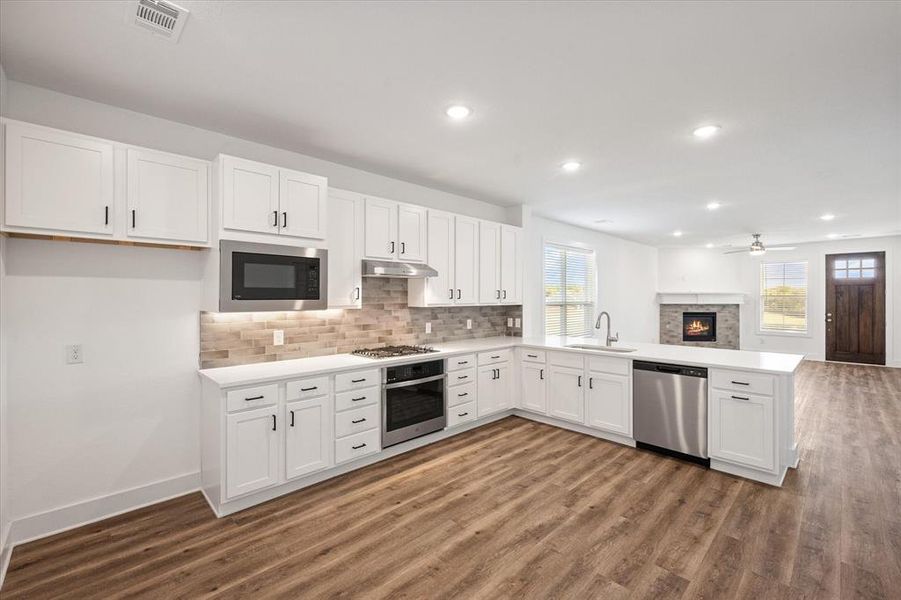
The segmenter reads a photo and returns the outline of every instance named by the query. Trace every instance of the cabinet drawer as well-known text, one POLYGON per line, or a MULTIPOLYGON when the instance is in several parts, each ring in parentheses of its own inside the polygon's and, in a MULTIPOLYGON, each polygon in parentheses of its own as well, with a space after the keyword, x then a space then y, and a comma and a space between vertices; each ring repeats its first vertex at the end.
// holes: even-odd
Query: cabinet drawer
POLYGON ((338 392, 355 389, 370 387, 381 383, 381 373, 379 369, 371 369, 373 370, 358 371, 347 373, 340 373, 335 376, 335 391, 338 392))
POLYGON ((447 404, 449 408, 461 404, 474 401, 476 397, 477 386, 475 381, 469 383, 448 388, 447 393, 447 404))
POLYGON ((473 420, 477 417, 477 410, 475 402, 469 402, 454 407, 448 410, 447 423, 447 427, 452 427, 465 422, 473 420))
POLYGON ((476 354, 468 354, 452 357, 447 359, 447 371, 449 372, 462 369, 472 368, 476 366, 476 354))
POLYGON ((359 390, 352 390, 335 394, 335 410, 340 412, 346 410, 379 403, 381 395, 381 391, 379 387, 372 387, 359 390))
POLYGON ((717 369, 710 371, 710 379, 713 387, 723 389, 747 392, 766 395, 774 395, 775 381, 774 377, 770 375, 737 371, 721 370, 717 369))
POLYGON ((380 451, 380 429, 374 429, 369 431, 356 434, 336 440, 335 444, 336 454, 336 464, 340 464, 372 454, 380 451))
POLYGON ((233 390, 227 392, 227 411, 232 411, 267 406, 277 403, 278 397, 278 384, 270 384, 266 385, 244 388, 233 390))
POLYGON ((589 370, 599 372, 620 375, 629 375, 631 363, 632 362, 628 359, 602 356, 598 357, 592 356, 588 358, 588 366, 589 370))
POLYGON ((478 354, 478 365, 481 366, 489 365, 497 363, 509 361, 511 354, 510 348, 506 349, 494 351, 484 352, 478 354))
POLYGON ((291 401, 301 399, 308 399, 329 394, 329 380, 328 376, 318 377, 286 382, 286 400, 291 401))
POLYGON ((582 354, 567 352, 548 352, 548 363, 552 365, 574 368, 580 369, 584 368, 584 359, 582 354))
POLYGON ((475 367, 470 369, 462 370, 448 373, 447 378, 447 383, 448 387, 451 387, 459 385, 464 385, 476 381, 477 376, 475 367))
POLYGON ((526 348, 521 350, 521 359, 527 362, 546 363, 546 351, 540 350, 530 349, 526 348))
POLYGON ((377 403, 364 407, 346 411, 337 414, 335 418, 335 436, 339 438, 359 433, 379 427, 380 407, 377 403))

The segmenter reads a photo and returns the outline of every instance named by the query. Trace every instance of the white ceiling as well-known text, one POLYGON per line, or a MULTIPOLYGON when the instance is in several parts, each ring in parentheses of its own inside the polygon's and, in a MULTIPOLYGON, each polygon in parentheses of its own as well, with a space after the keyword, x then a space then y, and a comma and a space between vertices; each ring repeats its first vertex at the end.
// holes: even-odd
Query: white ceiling
POLYGON ((11 79, 329 159, 498 204, 529 204, 537 214, 656 245, 744 244, 748 234, 760 231, 768 244, 823 239, 828 234, 878 235, 901 232, 901 3, 833 2, 614 3, 540 2, 401 2, 361 3, 180 1, 193 12, 177 45, 126 25, 127 2, 44 2, 3 0, 0 4, 0 60, 11 79), (475 115, 465 123, 450 123, 442 111, 455 101, 473 106, 475 115), (703 143, 690 136, 694 127, 711 121, 723 125, 722 135, 703 143), (562 174, 557 167, 571 157, 585 164, 577 174, 562 174), (712 213, 704 205, 715 198, 724 206, 712 213), (831 224, 817 218, 828 211, 838 216, 831 224))

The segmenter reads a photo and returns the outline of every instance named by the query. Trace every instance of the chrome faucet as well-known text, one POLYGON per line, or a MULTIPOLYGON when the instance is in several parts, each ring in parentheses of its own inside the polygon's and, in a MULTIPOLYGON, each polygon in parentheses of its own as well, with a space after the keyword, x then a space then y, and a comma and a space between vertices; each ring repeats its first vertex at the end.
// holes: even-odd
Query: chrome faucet
POLYGON ((606 343, 606 347, 611 347, 614 342, 618 342, 618 331, 615 336, 611 336, 610 329, 611 331, 611 324, 609 312, 603 311, 599 314, 595 326, 596 330, 601 328, 601 320, 606 314, 607 320, 606 343))

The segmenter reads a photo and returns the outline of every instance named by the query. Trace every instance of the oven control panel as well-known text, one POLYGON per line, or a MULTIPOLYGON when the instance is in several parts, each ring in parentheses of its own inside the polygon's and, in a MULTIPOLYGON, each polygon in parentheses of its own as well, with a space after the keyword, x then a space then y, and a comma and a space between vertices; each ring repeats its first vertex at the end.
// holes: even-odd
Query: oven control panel
POLYGON ((444 360, 435 360, 433 361, 423 362, 401 365, 385 368, 385 383, 393 383, 414 380, 440 375, 444 373, 444 360))

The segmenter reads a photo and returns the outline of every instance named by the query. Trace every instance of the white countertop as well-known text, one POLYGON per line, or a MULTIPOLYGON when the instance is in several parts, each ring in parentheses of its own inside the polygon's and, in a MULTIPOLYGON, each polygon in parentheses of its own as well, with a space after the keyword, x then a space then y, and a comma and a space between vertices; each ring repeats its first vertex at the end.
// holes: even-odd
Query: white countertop
POLYGON ((417 361, 439 359, 454 355, 518 346, 526 346, 627 359, 632 359, 681 364, 692 366, 717 367, 781 374, 793 373, 803 359, 803 355, 702 348, 698 347, 622 342, 615 346, 635 348, 636 352, 618 353, 565 348, 567 344, 601 344, 598 340, 591 338, 564 338, 552 337, 540 338, 493 337, 432 344, 438 352, 428 354, 387 359, 372 359, 346 354, 341 354, 199 370, 200 374, 223 388, 264 383, 288 378, 303 377, 333 372, 382 367, 417 361))

